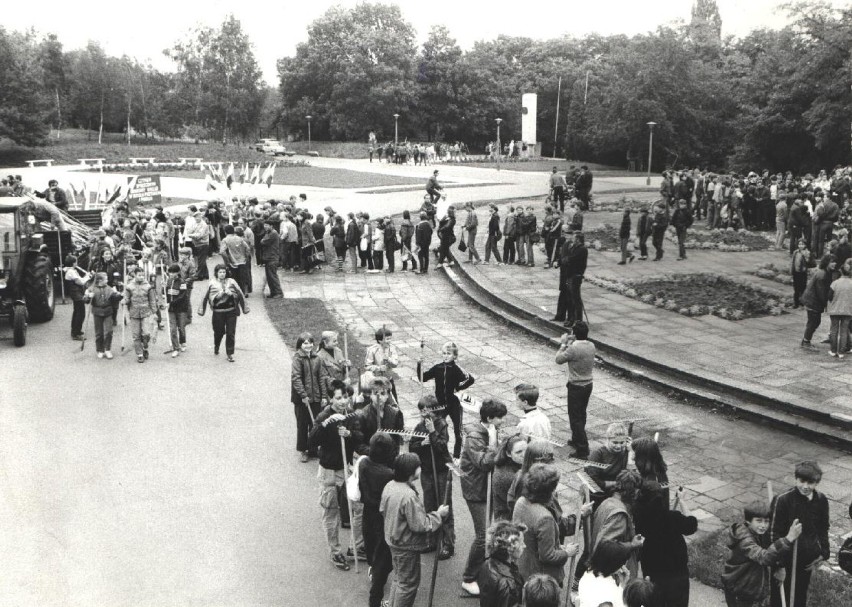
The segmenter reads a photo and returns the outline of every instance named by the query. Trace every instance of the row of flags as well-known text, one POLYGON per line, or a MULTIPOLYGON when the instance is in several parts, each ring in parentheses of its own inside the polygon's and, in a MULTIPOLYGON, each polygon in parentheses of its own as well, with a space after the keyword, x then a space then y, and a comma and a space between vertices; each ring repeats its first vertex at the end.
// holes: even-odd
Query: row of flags
MULTIPOLYGON (((111 204, 121 195, 122 189, 121 185, 117 184, 106 187, 102 193, 99 188, 90 191, 85 181, 82 181, 79 188, 72 182, 69 183, 70 193, 73 197, 73 202, 78 205, 89 204, 98 204, 103 202, 107 205, 111 204)), ((129 187, 125 190, 125 194, 131 190, 136 178, 134 178, 129 187)), ((66 189, 66 196, 69 192, 66 189)), ((71 201, 69 196, 69 203, 71 201)))
POLYGON ((264 169, 262 162, 253 166, 249 163, 244 163, 240 168, 239 178, 235 178, 235 164, 230 162, 225 170, 222 163, 215 164, 208 164, 205 174, 205 179, 208 191, 219 189, 218 184, 225 184, 228 190, 237 179, 241 185, 247 183, 252 185, 265 184, 270 188, 274 177, 276 162, 269 162, 264 169))

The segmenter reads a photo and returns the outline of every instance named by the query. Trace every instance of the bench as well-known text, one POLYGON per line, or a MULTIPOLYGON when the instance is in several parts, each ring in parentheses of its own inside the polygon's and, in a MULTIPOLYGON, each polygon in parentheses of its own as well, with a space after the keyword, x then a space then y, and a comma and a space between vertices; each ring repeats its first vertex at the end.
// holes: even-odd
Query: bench
POLYGON ((43 163, 43 165, 51 168, 55 160, 51 159, 40 159, 38 160, 32 160, 26 161, 30 169, 40 164, 43 163))
POLYGON ((146 164, 153 164, 155 159, 154 157, 131 157, 129 159, 131 165, 146 164))
POLYGON ((179 158, 179 165, 183 166, 187 164, 191 164, 201 166, 203 158, 179 158))
POLYGON ((78 160, 81 166, 92 166, 98 168, 102 168, 105 160, 104 158, 79 158, 78 160), (88 163, 93 163, 91 165, 88 163))

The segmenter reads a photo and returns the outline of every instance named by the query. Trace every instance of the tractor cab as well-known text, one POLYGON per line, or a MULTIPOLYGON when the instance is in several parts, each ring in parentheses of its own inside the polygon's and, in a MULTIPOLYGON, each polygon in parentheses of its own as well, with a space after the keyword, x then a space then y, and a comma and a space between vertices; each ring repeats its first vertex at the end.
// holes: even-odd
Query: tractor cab
POLYGON ((53 318, 55 305, 53 272, 54 264, 45 241, 46 236, 58 244, 63 232, 45 232, 41 224, 43 216, 62 217, 54 205, 24 197, 0 197, 0 318, 9 318, 13 329, 13 340, 16 346, 24 346, 28 322, 46 322, 53 318))

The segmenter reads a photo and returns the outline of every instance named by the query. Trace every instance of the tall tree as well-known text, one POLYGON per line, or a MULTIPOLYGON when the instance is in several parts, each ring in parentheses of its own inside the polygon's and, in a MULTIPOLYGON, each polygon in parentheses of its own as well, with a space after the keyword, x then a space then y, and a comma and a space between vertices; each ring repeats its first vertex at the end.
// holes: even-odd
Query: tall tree
POLYGON ((8 32, 0 25, 0 97, 0 137, 6 137, 17 143, 25 145, 38 145, 45 141, 49 132, 49 114, 50 103, 44 88, 44 72, 38 60, 38 47, 33 33, 21 34, 14 32, 8 32))
POLYGON ((450 139, 461 137, 460 121, 463 115, 463 81, 461 67, 462 51, 445 26, 433 26, 422 49, 417 73, 418 93, 417 98, 427 137, 431 141, 435 135, 445 133, 450 139))
POLYGON ((62 109, 67 91, 67 63, 62 44, 55 34, 49 34, 41 42, 39 46, 39 60, 44 76, 43 88, 52 95, 54 102, 52 114, 50 118, 59 137, 61 132, 63 121, 62 109))
POLYGON ((412 124, 417 125, 418 116, 412 114, 416 89, 414 73, 416 51, 413 27, 403 19, 398 6, 363 3, 352 9, 333 7, 308 27, 308 42, 297 45, 296 57, 279 60, 278 67, 283 108, 282 118, 291 129, 301 130, 305 113, 314 116, 313 124, 316 136, 336 139, 362 139, 371 129, 385 139, 393 133, 393 113, 401 114, 400 129, 403 137, 412 124))
POLYGON ((183 115, 184 123, 202 126, 214 133, 225 143, 235 135, 244 138, 252 134, 257 127, 264 99, 262 76, 249 38, 243 31, 240 23, 233 15, 229 15, 218 30, 207 28, 198 28, 186 39, 177 43, 165 53, 179 66, 176 81, 176 98, 173 105, 183 115))

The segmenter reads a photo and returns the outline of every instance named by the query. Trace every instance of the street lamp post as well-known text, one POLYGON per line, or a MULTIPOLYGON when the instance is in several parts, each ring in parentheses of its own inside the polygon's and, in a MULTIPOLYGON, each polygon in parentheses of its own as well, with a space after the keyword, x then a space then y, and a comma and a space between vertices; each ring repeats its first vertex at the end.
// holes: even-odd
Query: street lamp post
POLYGON ((308 124, 308 151, 310 151, 311 145, 311 122, 312 116, 310 115, 306 115, 306 117, 308 124))
POLYGON ((400 115, 396 112, 393 116, 395 121, 395 135, 394 144, 395 150, 398 145, 398 119, 400 115))
POLYGON ((496 143, 497 149, 497 170, 500 171, 500 164, 502 152, 500 137, 500 125, 502 121, 502 118, 497 118, 495 119, 497 126, 497 139, 496 143))
POLYGON ((647 124, 649 127, 649 148, 648 161, 647 174, 646 185, 651 186, 651 166, 652 160, 653 138, 653 128, 658 123, 654 122, 648 122, 647 124))

